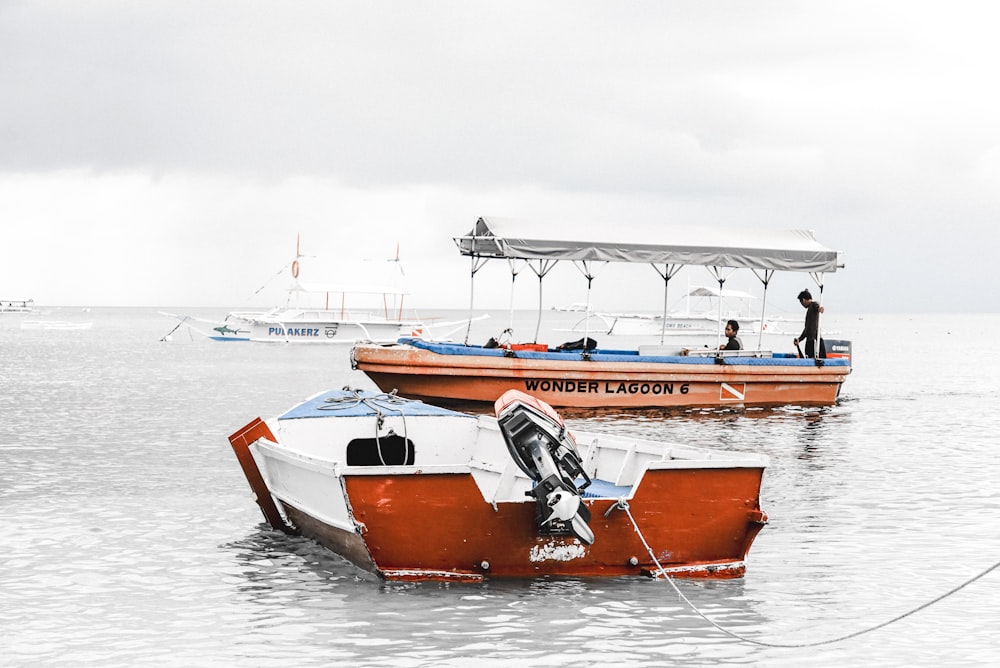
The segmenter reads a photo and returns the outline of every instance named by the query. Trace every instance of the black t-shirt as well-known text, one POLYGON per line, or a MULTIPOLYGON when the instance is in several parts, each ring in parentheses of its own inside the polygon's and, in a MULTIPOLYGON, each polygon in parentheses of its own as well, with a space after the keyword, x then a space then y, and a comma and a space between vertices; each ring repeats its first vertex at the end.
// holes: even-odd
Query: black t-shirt
POLYGON ((819 304, 816 302, 811 302, 807 308, 804 328, 799 337, 800 340, 810 339, 814 340, 818 338, 819 304))

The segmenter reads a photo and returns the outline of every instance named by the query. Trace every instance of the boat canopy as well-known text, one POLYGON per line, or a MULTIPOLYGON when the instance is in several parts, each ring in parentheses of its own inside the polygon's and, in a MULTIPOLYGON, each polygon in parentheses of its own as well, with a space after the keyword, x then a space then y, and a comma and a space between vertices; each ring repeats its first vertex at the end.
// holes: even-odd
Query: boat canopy
POLYGON ((454 238, 462 255, 475 257, 538 260, 596 261, 706 266, 817 273, 833 272, 843 267, 838 252, 825 247, 817 242, 811 230, 751 230, 693 226, 658 226, 654 227, 611 225, 603 229, 579 225, 559 228, 553 224, 506 218, 480 217, 468 235, 454 238))

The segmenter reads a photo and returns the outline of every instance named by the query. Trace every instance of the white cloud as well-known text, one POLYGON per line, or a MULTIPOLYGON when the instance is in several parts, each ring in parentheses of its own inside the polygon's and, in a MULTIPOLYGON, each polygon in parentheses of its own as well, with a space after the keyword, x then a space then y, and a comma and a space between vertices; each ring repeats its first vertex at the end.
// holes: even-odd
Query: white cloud
POLYGON ((1000 94, 992 83, 1000 49, 991 35, 999 11, 989 4, 751 3, 324 3, 127 3, 110 1, 91 3, 4 3, 0 9, 0 218, 4 223, 3 296, 76 304, 232 304, 286 259, 297 232, 321 251, 389 256, 400 242, 420 300, 466 303, 465 269, 450 240, 483 215, 558 216, 614 224, 635 220, 816 229, 819 240, 846 252, 848 270, 831 278, 831 296, 853 311, 982 309, 961 286, 988 281, 996 234, 1000 94), (889 281, 896 296, 890 305, 871 292, 889 281))

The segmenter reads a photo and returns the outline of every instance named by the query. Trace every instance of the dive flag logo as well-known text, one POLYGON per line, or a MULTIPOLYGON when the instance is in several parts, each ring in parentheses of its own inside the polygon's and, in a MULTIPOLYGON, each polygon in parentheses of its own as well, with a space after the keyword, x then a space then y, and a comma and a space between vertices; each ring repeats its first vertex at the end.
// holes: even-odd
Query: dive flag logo
POLYGON ((731 384, 727 383, 722 383, 720 389, 720 400, 725 401, 743 401, 745 398, 745 383, 735 383, 731 384))

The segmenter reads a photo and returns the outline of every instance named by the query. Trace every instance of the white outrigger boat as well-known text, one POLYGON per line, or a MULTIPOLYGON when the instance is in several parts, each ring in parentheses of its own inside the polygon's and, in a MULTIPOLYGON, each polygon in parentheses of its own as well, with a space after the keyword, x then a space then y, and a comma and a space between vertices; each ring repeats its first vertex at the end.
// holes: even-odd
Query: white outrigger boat
POLYGON ((768 285, 776 271, 808 272, 817 284, 822 303, 823 275, 843 267, 838 252, 820 245, 809 230, 757 231, 662 227, 645 234, 615 228, 612 232, 571 230, 573 235, 561 235, 544 225, 506 219, 480 218, 468 235, 454 239, 461 253, 471 258, 473 287, 476 272, 490 259, 508 260, 514 273, 516 262, 526 263, 539 278, 539 324, 531 344, 470 345, 468 328, 464 344, 449 344, 408 337, 392 345, 359 344, 352 349, 352 365, 370 377, 381 390, 441 401, 493 402, 508 389, 524 390, 555 407, 646 407, 806 405, 834 404, 851 368, 851 342, 826 340, 826 352, 816 359, 764 349, 761 332, 754 348, 720 351, 720 334, 715 348, 689 349, 664 345, 665 319, 661 320, 661 344, 620 350, 600 348, 588 332, 574 345, 553 346, 537 341, 542 312, 541 281, 558 262, 571 261, 587 279, 589 313, 590 287, 599 265, 614 262, 651 264, 663 280, 665 313, 669 281, 682 266, 699 265, 708 268, 723 291, 726 279, 737 269, 750 269, 764 286, 761 310, 763 320, 768 285))
POLYGON ((250 310, 230 312, 222 321, 168 313, 163 314, 179 319, 184 326, 215 341, 228 342, 251 342, 351 344, 361 341, 390 342, 406 336, 422 336, 425 324, 417 317, 407 315, 403 308, 406 291, 393 285, 307 283, 300 281, 302 256, 297 238, 295 259, 281 271, 288 270, 291 280, 285 305, 264 311, 250 310))
POLYGON ((206 335, 217 341, 237 341, 299 343, 354 343, 358 341, 393 341, 402 336, 421 336, 425 326, 419 319, 405 317, 401 306, 405 292, 386 286, 359 286, 296 283, 289 291, 297 297, 295 305, 279 307, 266 311, 235 311, 228 314, 223 322, 215 325, 206 335), (360 296, 373 296, 383 299, 384 305, 382 311, 351 309, 347 302, 360 296), (320 301, 314 305, 298 305, 311 297, 320 301))

